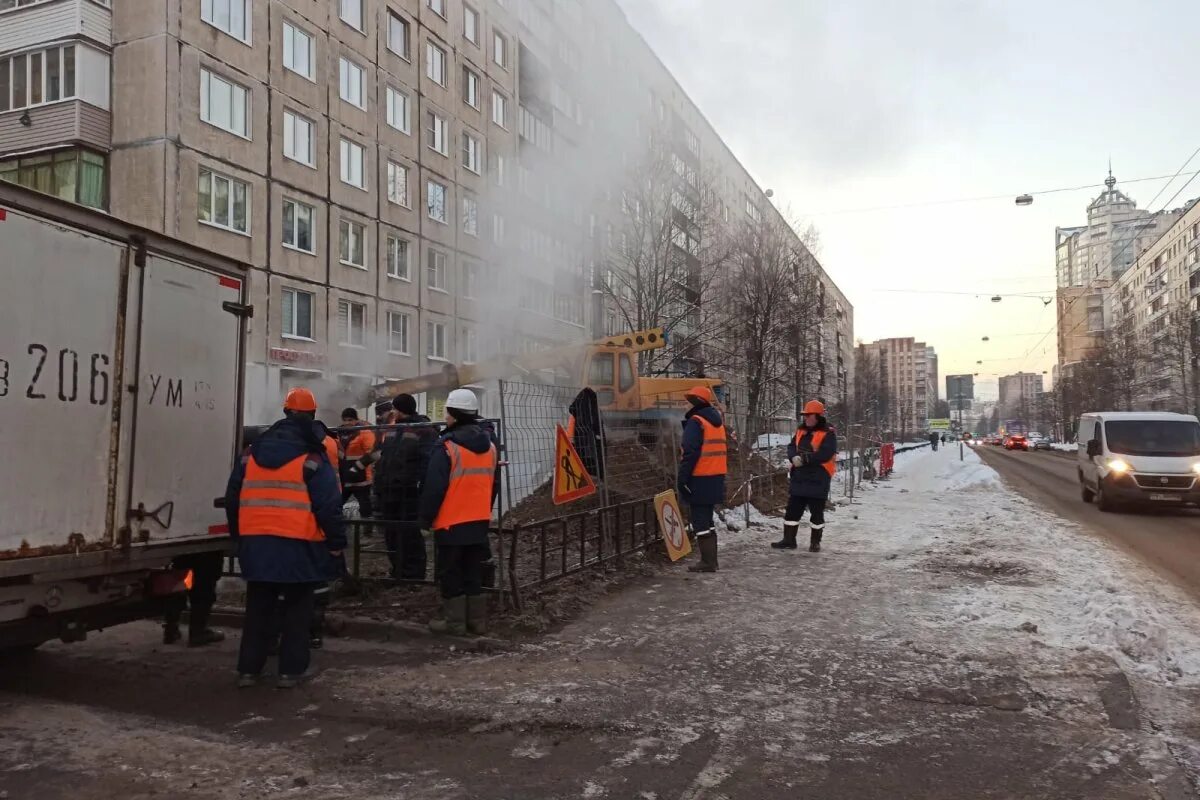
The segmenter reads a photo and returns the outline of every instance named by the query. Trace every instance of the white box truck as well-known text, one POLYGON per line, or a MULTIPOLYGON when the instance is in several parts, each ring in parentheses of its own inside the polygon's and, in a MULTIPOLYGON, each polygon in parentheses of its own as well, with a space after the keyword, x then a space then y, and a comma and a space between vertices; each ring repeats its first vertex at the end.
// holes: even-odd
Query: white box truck
POLYGON ((230 548, 220 500, 239 445, 248 308, 245 265, 117 221, 109 216, 0 182, 0 471, 0 650, 31 648, 51 639, 80 640, 91 630, 160 614, 169 595, 183 590, 187 573, 171 569, 172 560, 181 555, 230 548))

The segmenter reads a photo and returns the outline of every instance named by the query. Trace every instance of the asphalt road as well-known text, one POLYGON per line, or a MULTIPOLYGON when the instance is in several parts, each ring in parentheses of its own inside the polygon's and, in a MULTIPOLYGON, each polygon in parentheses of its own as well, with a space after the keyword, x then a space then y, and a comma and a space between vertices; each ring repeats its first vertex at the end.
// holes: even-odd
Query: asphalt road
POLYGON ((1015 490, 1065 518, 1078 523, 1091 533, 1105 538, 1141 560, 1194 596, 1200 599, 1200 512, 1185 509, 1129 510, 1108 514, 1081 500, 1075 454, 1055 451, 1008 451, 1000 447, 979 445, 976 449, 983 461, 994 468, 1015 490))

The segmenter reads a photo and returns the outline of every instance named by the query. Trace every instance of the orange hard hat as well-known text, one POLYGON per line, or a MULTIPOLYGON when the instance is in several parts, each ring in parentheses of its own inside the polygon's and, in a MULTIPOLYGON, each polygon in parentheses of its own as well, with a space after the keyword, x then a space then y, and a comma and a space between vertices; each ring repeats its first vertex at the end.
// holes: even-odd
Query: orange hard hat
POLYGON ((695 398, 711 404, 715 403, 716 398, 711 388, 703 385, 699 385, 692 388, 685 393, 685 398, 695 398))
POLYGON ((284 405, 284 410, 289 411, 308 412, 312 413, 317 411, 317 404, 314 396, 310 389, 300 387, 294 387, 288 391, 284 405))
POLYGON ((821 415, 825 414, 826 408, 824 404, 816 400, 811 400, 806 403, 803 409, 803 413, 806 415, 812 414, 821 415))

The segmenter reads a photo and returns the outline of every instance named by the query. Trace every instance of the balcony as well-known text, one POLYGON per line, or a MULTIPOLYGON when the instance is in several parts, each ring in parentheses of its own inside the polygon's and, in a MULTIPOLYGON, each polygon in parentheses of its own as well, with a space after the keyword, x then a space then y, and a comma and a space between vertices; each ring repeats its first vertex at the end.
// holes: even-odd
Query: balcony
POLYGON ((0 114, 0 156, 51 148, 62 145, 82 144, 107 152, 111 146, 111 114, 107 111, 77 99, 72 99, 0 114), (28 126, 20 120, 27 114, 28 126))
POLYGON ((78 36, 89 39, 107 48, 111 45, 111 12, 107 3, 94 0, 42 0, 17 4, 11 0, 0 0, 0 53, 22 50, 45 43, 78 36))

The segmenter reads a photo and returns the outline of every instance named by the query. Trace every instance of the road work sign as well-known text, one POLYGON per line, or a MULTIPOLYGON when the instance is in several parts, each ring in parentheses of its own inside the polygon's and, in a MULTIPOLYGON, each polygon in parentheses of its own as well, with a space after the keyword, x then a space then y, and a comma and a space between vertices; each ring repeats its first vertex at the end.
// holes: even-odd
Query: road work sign
POLYGON ((562 426, 556 424, 556 448, 552 500, 557 505, 573 501, 596 493, 596 486, 562 426))
POLYGON ((951 419, 929 419, 929 427, 931 431, 950 431, 951 427, 951 419))
POLYGON ((674 562, 688 555, 691 551, 691 544, 686 534, 686 530, 674 490, 668 490, 655 496, 654 501, 660 529, 670 558, 674 562))

